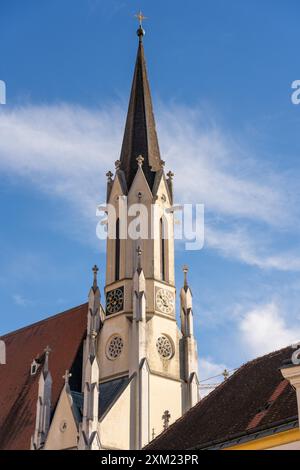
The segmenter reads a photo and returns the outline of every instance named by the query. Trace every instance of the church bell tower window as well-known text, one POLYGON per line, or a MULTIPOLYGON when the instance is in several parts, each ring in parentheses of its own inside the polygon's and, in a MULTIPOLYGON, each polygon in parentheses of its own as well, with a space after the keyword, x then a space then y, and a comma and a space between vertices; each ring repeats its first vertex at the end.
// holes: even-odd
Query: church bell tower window
POLYGON ((161 276, 161 280, 165 281, 166 280, 165 263, 165 246, 166 242, 165 237, 165 231, 163 218, 161 218, 160 221, 160 258, 161 276))
POLYGON ((117 219, 116 226, 116 231, 115 250, 115 279, 117 282, 120 278, 120 229, 119 224, 120 226, 119 219, 117 219))

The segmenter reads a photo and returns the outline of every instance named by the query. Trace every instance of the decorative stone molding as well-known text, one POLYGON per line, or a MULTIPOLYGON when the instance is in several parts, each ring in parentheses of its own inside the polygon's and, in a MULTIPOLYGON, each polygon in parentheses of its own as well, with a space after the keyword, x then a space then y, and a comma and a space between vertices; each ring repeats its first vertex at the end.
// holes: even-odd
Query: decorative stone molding
MULTIPOLYGON (((289 382, 295 390, 296 391, 298 410, 298 419, 300 415, 300 372, 299 353, 299 348, 292 355, 290 363, 289 363, 285 365, 281 368, 281 372, 284 378, 289 381, 289 382)), ((294 348, 299 347, 299 344, 298 345, 294 348)), ((300 426, 300 421, 299 423, 299 428, 300 426)))

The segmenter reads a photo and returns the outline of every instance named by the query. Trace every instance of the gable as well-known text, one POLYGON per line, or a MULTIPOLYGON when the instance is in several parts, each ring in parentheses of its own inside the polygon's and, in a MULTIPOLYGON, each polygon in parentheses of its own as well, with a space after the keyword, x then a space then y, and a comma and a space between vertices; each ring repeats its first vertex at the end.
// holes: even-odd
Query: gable
POLYGON ((142 167, 138 167, 129 191, 128 196, 128 203, 129 205, 133 203, 139 202, 137 199, 137 193, 140 192, 143 194, 142 200, 141 202, 145 203, 146 201, 151 202, 152 202, 153 197, 152 192, 150 188, 142 167))
POLYGON ((118 171, 117 171, 114 179, 112 183, 108 199, 108 203, 113 204, 115 203, 117 197, 121 195, 126 195, 127 193, 127 189, 123 180, 122 176, 122 172, 118 171))
POLYGON ((61 394, 53 417, 47 437, 44 449, 47 450, 54 450, 71 449, 77 447, 78 427, 72 409, 72 397, 67 392, 65 387, 64 387, 61 394))
POLYGON ((172 204, 172 195, 171 197, 169 186, 166 179, 165 174, 163 170, 161 170, 156 173, 153 189, 153 196, 156 197, 161 198, 162 196, 166 196, 167 198, 167 205, 171 206, 172 204))

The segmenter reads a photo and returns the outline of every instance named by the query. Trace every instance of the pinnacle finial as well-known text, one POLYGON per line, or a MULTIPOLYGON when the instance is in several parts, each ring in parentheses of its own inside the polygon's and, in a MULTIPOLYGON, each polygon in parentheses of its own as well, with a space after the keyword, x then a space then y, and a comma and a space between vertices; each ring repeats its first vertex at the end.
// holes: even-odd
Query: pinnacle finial
POLYGON ((98 334, 96 330, 93 329, 91 333, 91 337, 93 341, 96 339, 98 334))
POLYGON ((144 161, 144 157, 141 155, 139 155, 136 159, 137 162, 139 167, 142 167, 144 161))
POLYGON ((49 355, 52 351, 52 350, 47 344, 47 346, 44 350, 45 355, 44 368, 44 373, 48 372, 49 368, 49 355))
POLYGON ((107 179, 108 177, 108 182, 111 183, 112 181, 113 173, 110 171, 109 170, 106 174, 107 179))
POLYGON ((72 375, 69 371, 68 368, 65 372, 65 375, 62 377, 65 381, 65 385, 68 385, 69 383, 69 378, 73 376, 72 375))
POLYGON ((97 283, 97 274, 99 270, 100 269, 96 266, 98 265, 94 265, 93 270, 92 268, 94 275, 93 284, 93 288, 96 289, 98 284, 97 283))
POLYGON ((183 266, 184 280, 184 287, 187 287, 188 285, 187 278, 187 274, 189 269, 187 265, 185 265, 183 266))
POLYGON ((174 173, 171 171, 170 170, 167 174, 167 177, 170 178, 168 179, 172 181, 174 176, 174 173))
POLYGON ((51 351, 52 353, 52 350, 47 344, 47 346, 44 350, 45 353, 48 357, 51 351))
POLYGON ((137 34, 141 43, 142 40, 142 38, 145 34, 145 31, 142 26, 143 26, 143 20, 147 19, 148 18, 144 16, 141 10, 136 14, 134 16, 138 19, 139 23, 139 27, 137 31, 137 34))
POLYGON ((141 269, 141 262, 142 250, 140 246, 138 246, 136 250, 138 258, 138 263, 137 261, 138 269, 141 269))

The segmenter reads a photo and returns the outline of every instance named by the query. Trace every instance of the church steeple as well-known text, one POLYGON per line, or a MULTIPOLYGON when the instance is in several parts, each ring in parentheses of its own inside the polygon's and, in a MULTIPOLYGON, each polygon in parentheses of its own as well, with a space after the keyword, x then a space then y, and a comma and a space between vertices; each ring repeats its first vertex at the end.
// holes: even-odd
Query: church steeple
POLYGON ((156 172, 161 169, 161 159, 154 118, 150 89, 147 74, 143 43, 144 30, 140 24, 137 34, 139 38, 139 42, 132 86, 125 129, 120 159, 120 169, 124 172, 128 190, 130 188, 138 167, 136 159, 141 154, 144 158, 143 170, 151 190, 152 189, 156 172))
MULTIPOLYGON (((137 16, 140 22, 138 30, 138 48, 124 136, 120 159, 115 162, 116 173, 107 172, 107 206, 103 208, 107 214, 107 255, 105 293, 106 299, 106 312, 99 338, 98 349, 100 384, 127 376, 130 382, 115 415, 122 423, 126 418, 121 409, 128 410, 128 439, 124 445, 132 449, 141 449, 151 440, 151 429, 157 435, 164 429, 163 416, 174 421, 197 401, 197 367, 196 348, 192 328, 193 324, 191 294, 186 281, 181 296, 182 333, 178 328, 176 317, 176 297, 174 263, 174 229, 173 176, 171 171, 165 174, 164 163, 161 159, 146 68, 143 45, 144 31, 141 23, 144 18, 141 12, 137 16)), ((102 425, 101 440, 105 432, 102 425)), ((108 446, 113 446, 112 439, 108 446)))

